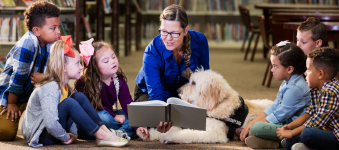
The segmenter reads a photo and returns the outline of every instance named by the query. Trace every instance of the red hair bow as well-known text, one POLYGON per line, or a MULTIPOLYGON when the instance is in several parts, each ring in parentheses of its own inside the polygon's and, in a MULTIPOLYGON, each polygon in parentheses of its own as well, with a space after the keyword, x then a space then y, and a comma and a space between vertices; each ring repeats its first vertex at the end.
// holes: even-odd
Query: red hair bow
POLYGON ((64 50, 64 54, 70 57, 73 57, 74 59, 75 55, 75 54, 71 47, 73 46, 71 35, 66 35, 68 36, 60 36, 60 40, 64 41, 66 44, 64 50))

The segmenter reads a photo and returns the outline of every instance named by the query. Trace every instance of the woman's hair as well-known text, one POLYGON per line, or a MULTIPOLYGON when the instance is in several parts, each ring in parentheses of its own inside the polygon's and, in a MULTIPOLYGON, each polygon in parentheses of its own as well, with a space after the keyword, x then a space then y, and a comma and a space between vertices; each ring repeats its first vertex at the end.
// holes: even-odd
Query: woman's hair
POLYGON ((47 67, 43 77, 36 85, 37 86, 41 86, 52 81, 56 81, 58 84, 60 90, 62 91, 64 87, 63 87, 65 80, 64 64, 67 64, 68 58, 68 56, 65 56, 64 51, 65 46, 65 42, 61 40, 59 40, 53 44, 47 61, 47 67))
MULTIPOLYGON (((92 44, 94 48, 94 53, 89 62, 87 67, 83 62, 83 64, 84 68, 82 74, 83 75, 85 84, 83 92, 88 98, 91 102, 92 106, 97 110, 101 110, 103 109, 101 101, 101 86, 102 82, 101 77, 101 73, 98 67, 96 53, 101 50, 106 49, 110 49, 114 51, 116 55, 117 54, 113 48, 112 45, 103 41, 97 41, 99 42, 95 42, 92 44)), ((122 70, 120 65, 116 74, 121 75, 127 83, 127 79, 125 74, 122 70)))
MULTIPOLYGON (((181 6, 174 4, 172 4, 164 9, 164 10, 160 16, 160 22, 164 20, 175 21, 179 21, 180 23, 181 28, 185 29, 188 25, 188 19, 187 15, 185 11, 181 6)), ((188 32, 186 36, 184 36, 184 42, 181 50, 185 56, 186 69, 183 72, 183 76, 188 79, 189 79, 192 72, 193 71, 189 68, 191 53, 192 53, 191 46, 190 47, 191 39, 190 41, 191 36, 188 32)))
POLYGON ((293 66, 294 68, 294 72, 293 70, 292 74, 304 74, 307 68, 306 67, 306 56, 302 50, 297 46, 296 45, 291 43, 287 43, 287 44, 283 46, 279 46, 275 45, 270 51, 270 54, 278 57, 282 66, 286 68, 289 66, 293 66))

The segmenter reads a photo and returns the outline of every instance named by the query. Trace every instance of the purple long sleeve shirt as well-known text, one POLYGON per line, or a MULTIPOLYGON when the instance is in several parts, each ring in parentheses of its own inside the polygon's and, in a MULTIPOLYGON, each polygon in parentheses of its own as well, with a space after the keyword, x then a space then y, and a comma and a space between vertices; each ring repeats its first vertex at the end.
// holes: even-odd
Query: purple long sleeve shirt
MULTIPOLYGON (((112 80, 109 86, 106 83, 102 82, 101 95, 101 102, 104 109, 108 112, 114 117, 117 115, 113 112, 113 110, 112 106, 116 103, 117 99, 116 90, 114 85, 114 81, 112 80)), ((128 117, 127 105, 134 101, 132 99, 132 98, 130 94, 128 86, 126 82, 121 75, 118 75, 119 83, 119 93, 118 98, 121 106, 123 110, 126 114, 128 117)), ((83 89, 85 85, 83 76, 76 82, 75 87, 78 92, 83 92, 83 89)))

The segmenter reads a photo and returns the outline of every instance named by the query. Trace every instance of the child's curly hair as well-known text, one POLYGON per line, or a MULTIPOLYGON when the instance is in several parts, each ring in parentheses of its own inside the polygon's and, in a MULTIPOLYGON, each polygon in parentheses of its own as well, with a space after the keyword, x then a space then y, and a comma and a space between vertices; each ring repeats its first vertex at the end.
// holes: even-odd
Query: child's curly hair
POLYGON ((270 54, 278 57, 282 66, 286 68, 289 66, 293 66, 294 68, 294 70, 292 74, 304 74, 307 68, 306 67, 306 56, 302 50, 297 46, 296 45, 291 43, 287 43, 286 45, 282 46, 275 46, 270 50, 270 54))
POLYGON ((339 70, 339 53, 336 49, 328 47, 322 47, 318 48, 308 54, 308 58, 312 59, 313 61, 313 65, 317 70, 322 69, 328 74, 331 79, 334 78, 339 70))
POLYGON ((46 18, 57 17, 61 16, 60 15, 60 9, 54 4, 49 2, 43 1, 37 1, 29 6, 25 11, 24 13, 25 21, 26 28, 30 31, 32 31, 33 27, 37 26, 40 27, 44 26, 46 22, 45 21, 46 18))

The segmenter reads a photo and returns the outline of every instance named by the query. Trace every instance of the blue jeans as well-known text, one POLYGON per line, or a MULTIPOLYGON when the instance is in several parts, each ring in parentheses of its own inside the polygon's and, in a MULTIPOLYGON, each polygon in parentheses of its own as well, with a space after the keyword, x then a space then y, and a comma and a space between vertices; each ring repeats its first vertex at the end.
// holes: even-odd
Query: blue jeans
MULTIPOLYGON (((73 122, 77 124, 80 129, 86 134, 89 136, 92 136, 99 130, 100 126, 104 125, 100 118, 91 104, 87 98, 84 94, 80 92, 76 92, 69 97, 63 100, 58 106, 58 112, 59 122, 64 129, 65 129, 67 133, 70 133, 70 129, 73 123, 73 122)), ((53 145, 61 142, 57 139, 48 133, 46 129, 44 129, 41 134, 39 138, 39 143, 43 144, 44 145, 53 145)))
POLYGON ((302 143, 309 147, 310 148, 318 149, 319 150, 323 149, 330 150, 337 150, 339 147, 339 142, 332 131, 328 131, 320 129, 314 128, 306 128, 302 131, 301 135, 296 136, 290 139, 287 139, 286 144, 286 150, 291 150, 291 147, 296 143, 302 143))
POLYGON ((105 110, 99 111, 97 112, 99 116, 105 125, 109 128, 111 128, 115 130, 121 130, 128 134, 129 137, 132 137, 135 133, 135 132, 134 128, 129 126, 129 121, 127 116, 122 109, 116 111, 116 115, 123 115, 127 118, 126 119, 124 123, 120 123, 116 121, 115 120, 110 114, 110 113, 105 110))
MULTIPOLYGON (((127 133, 128 136, 131 137, 135 134, 135 132, 134 128, 129 126, 129 123, 127 115, 126 115, 122 109, 116 111, 116 115, 123 115, 126 117, 126 121, 124 123, 120 123, 116 121, 115 120, 113 116, 111 116, 111 114, 105 110, 99 111, 97 111, 98 116, 99 116, 106 127, 109 128, 116 130, 121 130, 126 133, 127 133)), ((94 137, 83 135, 85 134, 81 133, 81 130, 78 130, 79 138, 86 139, 94 139, 94 137)))

